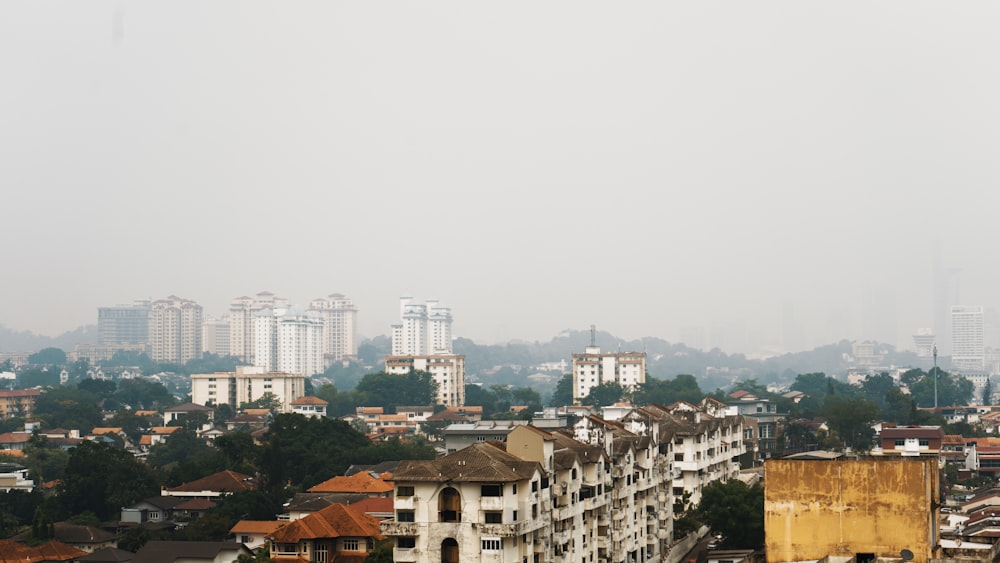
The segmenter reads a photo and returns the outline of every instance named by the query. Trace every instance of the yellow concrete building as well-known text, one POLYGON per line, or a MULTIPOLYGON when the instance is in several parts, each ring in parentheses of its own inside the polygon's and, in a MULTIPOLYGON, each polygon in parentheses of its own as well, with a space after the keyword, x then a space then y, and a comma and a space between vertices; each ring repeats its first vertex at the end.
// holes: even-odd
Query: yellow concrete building
POLYGON ((840 460, 768 460, 765 464, 765 524, 767 563, 772 563, 856 557, 858 563, 870 563, 880 558, 899 560, 904 549, 912 552, 914 563, 923 563, 940 556, 937 521, 938 514, 939 476, 936 457, 916 458, 871 458, 840 460))

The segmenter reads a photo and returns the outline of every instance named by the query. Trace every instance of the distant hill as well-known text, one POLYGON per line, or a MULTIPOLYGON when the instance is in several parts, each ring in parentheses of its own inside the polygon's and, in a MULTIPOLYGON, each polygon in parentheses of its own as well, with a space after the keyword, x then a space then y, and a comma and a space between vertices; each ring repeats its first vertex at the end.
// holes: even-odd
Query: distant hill
POLYGON ((77 344, 92 344, 97 342, 98 334, 96 325, 87 325, 54 337, 39 335, 29 331, 17 331, 0 325, 0 352, 11 353, 33 353, 48 347, 55 347, 67 351, 72 351, 77 344))

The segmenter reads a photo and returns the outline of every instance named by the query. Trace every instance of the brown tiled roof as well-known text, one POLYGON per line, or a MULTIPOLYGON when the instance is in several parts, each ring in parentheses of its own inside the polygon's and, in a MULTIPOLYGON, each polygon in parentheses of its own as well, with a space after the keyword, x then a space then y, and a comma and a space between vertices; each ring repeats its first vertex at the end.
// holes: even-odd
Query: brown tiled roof
POLYGON ((204 491, 227 492, 232 493, 253 490, 257 487, 254 477, 238 473, 230 470, 226 470, 173 488, 168 489, 168 491, 175 492, 199 492, 204 491))
POLYGON ((328 405, 328 402, 314 396, 303 396, 291 402, 291 405, 318 405, 323 406, 328 405))
POLYGON ((50 541, 34 547, 30 547, 25 544, 7 539, 9 540, 0 540, 0 561, 19 562, 28 562, 71 561, 82 556, 88 555, 86 551, 80 550, 55 540, 50 541))
POLYGON ((214 412, 213 408, 191 402, 183 404, 168 408, 163 412, 214 412))
POLYGON ((333 504, 279 529, 271 536, 276 543, 296 543, 304 539, 347 537, 367 538, 372 537, 379 539, 383 537, 380 533, 378 520, 366 514, 350 510, 347 506, 340 504, 333 504))
POLYGON ((132 561, 135 555, 134 553, 124 550, 111 547, 107 547, 80 558, 76 560, 82 563, 114 563, 132 561))
POLYGON ((118 434, 122 433, 122 427, 96 427, 91 430, 91 435, 97 436, 105 434, 118 434))
POLYGON ((360 472, 348 477, 342 476, 334 477, 307 490, 311 493, 353 493, 376 494, 391 492, 394 487, 384 479, 391 478, 385 475, 378 477, 368 472, 360 472))
MULTIPOLYGON (((53 525, 54 531, 54 537, 57 541, 69 544, 97 544, 107 542, 115 539, 116 535, 101 529, 90 526, 72 524, 65 522, 58 522, 53 525)), ((31 535, 31 531, 27 531, 20 534, 14 535, 10 539, 17 541, 26 541, 30 539, 31 535)))
POLYGON ((0 435, 0 443, 10 444, 25 443, 29 441, 32 436, 32 434, 24 432, 7 432, 0 435))
POLYGON ((266 416, 270 414, 270 410, 266 408, 248 408, 243 410, 243 414, 266 416))
POLYGON ((41 391, 37 389, 22 389, 18 390, 0 390, 0 398, 30 397, 37 397, 41 395, 41 391))
POLYGON ((169 435, 182 428, 179 426, 168 426, 164 427, 155 427, 151 428, 151 433, 158 435, 169 435))
POLYGON ((477 443, 435 460, 417 460, 401 461, 392 480, 401 482, 410 481, 433 482, 512 482, 529 478, 541 469, 537 462, 523 460, 489 443, 477 443))
POLYGON ((452 411, 444 410, 437 413, 435 413, 427 417, 427 422, 449 421, 462 422, 468 421, 468 417, 462 415, 452 411))
POLYGON ((394 509, 394 499, 391 497, 369 497, 351 504, 348 507, 355 511, 368 514, 375 513, 393 513, 394 509))
POLYGON ((288 524, 288 521, 269 521, 241 520, 229 530, 231 534, 271 534, 280 528, 288 524))
POLYGON ((942 429, 937 426, 930 426, 916 427, 912 426, 910 427, 883 428, 881 432, 881 437, 890 439, 910 437, 911 438, 940 438, 944 436, 942 429))

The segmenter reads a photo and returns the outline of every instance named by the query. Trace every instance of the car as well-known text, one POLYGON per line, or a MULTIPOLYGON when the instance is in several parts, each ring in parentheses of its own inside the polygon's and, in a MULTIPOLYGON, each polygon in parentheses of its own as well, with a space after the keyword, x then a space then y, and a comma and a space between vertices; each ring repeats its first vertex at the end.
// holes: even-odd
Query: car
POLYGON ((707 548, 710 550, 714 550, 718 548, 719 544, 718 540, 712 540, 707 544, 707 548))

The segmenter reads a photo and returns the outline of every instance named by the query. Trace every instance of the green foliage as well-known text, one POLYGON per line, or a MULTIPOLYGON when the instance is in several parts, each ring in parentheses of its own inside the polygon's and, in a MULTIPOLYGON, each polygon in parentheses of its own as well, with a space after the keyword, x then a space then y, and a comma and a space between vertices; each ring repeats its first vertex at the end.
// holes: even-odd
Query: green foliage
POLYGON ((359 400, 357 396, 354 392, 339 392, 337 387, 329 384, 325 384, 315 391, 315 396, 328 402, 327 411, 328 416, 335 418, 354 413, 359 400))
POLYGON ((102 443, 85 441, 71 451, 64 479, 59 491, 58 500, 67 515, 79 514, 88 511, 95 513, 102 520, 110 520, 119 514, 121 507, 130 505, 140 499, 157 494, 159 490, 159 484, 151 469, 126 451, 114 448, 102 443))
POLYGON ((256 454, 256 447, 250 432, 230 432, 215 439, 214 443, 225 461, 225 469, 229 469, 243 473, 253 473, 256 454))
POLYGON ((34 418, 41 418, 51 427, 78 429, 83 433, 88 433, 94 427, 103 423, 103 414, 99 405, 100 397, 93 393, 76 388, 66 386, 47 390, 37 398, 33 414, 34 418))
POLYGON ((153 537, 154 534, 147 528, 139 526, 135 526, 127 529, 122 535, 118 542, 118 548, 127 551, 136 552, 149 541, 153 539, 166 539, 161 537, 153 537))
POLYGON ((280 411, 282 407, 281 400, 274 394, 270 392, 266 392, 260 397, 252 401, 243 403, 240 404, 240 410, 251 409, 269 409, 273 415, 274 414, 280 411))
POLYGON ((133 412, 125 410, 120 410, 111 418, 106 421, 107 426, 112 427, 120 427, 131 442, 136 443, 140 441, 141 437, 151 426, 149 420, 143 417, 137 416, 133 412))
MULTIPOLYGON (((970 402, 974 389, 972 382, 965 378, 957 375, 953 376, 937 367, 937 394, 939 406, 966 405, 970 402)), ((912 381, 910 388, 911 394, 919 407, 934 407, 934 369, 927 373, 918 370, 912 370, 908 373, 912 381)))
POLYGON ((5 492, 0 492, 0 537, 9 537, 31 522, 35 513, 40 509, 44 500, 44 496, 39 487, 31 491, 13 490, 5 492))
POLYGON ((135 410, 154 410, 160 407, 168 407, 176 404, 176 400, 162 383, 139 378, 121 381, 118 386, 118 390, 114 393, 114 398, 120 403, 131 406, 135 410))
POLYGON ((874 431, 871 426, 878 417, 878 409, 873 402, 863 399, 856 399, 839 395, 827 395, 825 402, 825 410, 828 426, 838 436, 845 446, 861 450, 866 450, 870 448, 874 431))
POLYGON ((22 389, 26 388, 45 387, 57 387, 60 383, 60 369, 45 367, 43 368, 32 368, 26 369, 18 373, 17 378, 17 387, 22 389))
POLYGON ((77 525, 89 526, 97 528, 101 527, 101 521, 93 511, 84 511, 84 512, 73 516, 67 519, 67 522, 77 525))
POLYGON ((379 405, 385 407, 389 412, 393 412, 396 406, 421 405, 431 405, 437 403, 437 386, 431 374, 424 371, 412 370, 404 375, 396 375, 380 372, 366 375, 357 385, 355 392, 362 401, 356 404, 369 405, 379 405))
POLYGON ((541 398, 537 392, 528 388, 513 388, 502 385, 494 385, 487 389, 477 385, 466 385, 466 399, 465 404, 471 406, 482 406, 484 418, 500 418, 510 414, 510 407, 524 405, 529 406, 526 410, 533 413, 541 410, 541 398))
POLYGON ((581 400, 581 404, 592 406, 608 406, 620 401, 626 396, 626 391, 623 386, 615 382, 605 382, 593 387, 592 387, 588 395, 581 400))
POLYGON ((573 392, 572 394, 573 377, 571 373, 563 375, 558 382, 549 400, 549 405, 557 407, 565 406, 573 404, 573 392))
POLYGON ((45 365, 62 366, 67 363, 67 358, 65 353, 62 349, 53 347, 48 347, 28 356, 28 363, 34 365, 45 365))
POLYGON ((371 552, 365 559, 363 563, 393 563, 393 555, 394 539, 388 538, 377 542, 374 548, 371 552))
POLYGON ((236 358, 232 357, 224 357, 210 353, 206 353, 200 358, 196 358, 188 361, 184 366, 183 372, 189 374, 198 373, 234 372, 237 364, 236 358))
POLYGON ((764 491, 760 485, 749 487, 741 481, 733 479, 725 482, 715 481, 704 487, 697 512, 703 522, 724 535, 723 546, 730 548, 749 548, 756 549, 762 547, 764 542, 764 491))
POLYGON ((96 380, 91 378, 87 378, 79 382, 76 386, 78 390, 88 392, 103 399, 108 399, 112 397, 117 389, 117 385, 114 381, 100 380, 96 380))
POLYGON ((646 382, 640 386, 635 396, 636 403, 641 405, 650 404, 668 405, 678 401, 686 401, 693 404, 698 404, 705 396, 694 377, 688 374, 678 374, 673 380, 659 379, 647 376, 646 382))
POLYGON ((357 462, 357 453, 371 444, 365 436, 351 428, 346 422, 329 418, 307 418, 297 414, 279 414, 274 419, 261 447, 259 457, 259 467, 262 474, 262 489, 271 492, 282 489, 288 482, 308 488, 334 476, 342 474, 350 464, 357 462))
POLYGON ((155 467, 162 467, 172 462, 195 461, 212 453, 213 449, 205 443, 205 441, 198 437, 195 431, 186 428, 182 428, 175 431, 165 440, 150 448, 147 459, 148 463, 155 467))
POLYGON ((25 448, 25 454, 24 465, 29 469, 29 473, 38 484, 63 478, 69 461, 70 453, 60 448, 49 445, 47 440, 41 437, 37 440, 33 439, 25 448))

